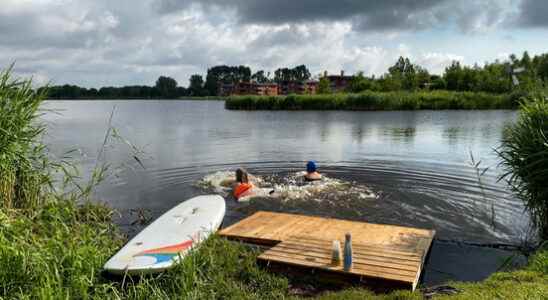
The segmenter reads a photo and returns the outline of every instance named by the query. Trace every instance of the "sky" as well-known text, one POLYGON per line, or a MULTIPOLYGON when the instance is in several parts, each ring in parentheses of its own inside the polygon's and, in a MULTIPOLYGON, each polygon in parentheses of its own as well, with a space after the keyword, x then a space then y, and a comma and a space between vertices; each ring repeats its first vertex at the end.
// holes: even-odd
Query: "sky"
POLYGON ((206 74, 207 68, 217 65, 249 65, 254 71, 261 69, 272 72, 279 67, 291 67, 305 63, 314 75, 326 72, 339 74, 342 69, 348 75, 362 70, 367 75, 381 75, 402 55, 434 73, 440 73, 454 60, 470 65, 507 59, 510 53, 522 54, 526 49, 531 55, 548 52, 548 0, 337 0, 54 0, 0 0, 0 68, 4 69, 15 61, 14 71, 18 76, 33 77, 35 84, 73 84, 88 87, 135 85, 152 85, 160 75, 173 77, 182 86, 187 86, 191 74, 206 74))

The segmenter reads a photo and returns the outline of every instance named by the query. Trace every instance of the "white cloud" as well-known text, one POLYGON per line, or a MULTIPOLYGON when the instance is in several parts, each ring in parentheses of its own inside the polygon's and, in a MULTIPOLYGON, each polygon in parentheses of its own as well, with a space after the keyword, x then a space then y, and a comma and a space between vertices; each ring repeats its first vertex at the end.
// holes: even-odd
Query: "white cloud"
POLYGON ((416 60, 416 63, 430 71, 430 73, 437 74, 442 74, 444 70, 447 66, 451 65, 453 61, 463 62, 465 58, 459 55, 447 53, 427 52, 429 53, 423 53, 418 56, 416 60))
MULTIPOLYGON (((420 6, 396 0, 399 15, 403 8, 411 7, 410 20, 401 22, 368 11, 360 13, 346 7, 344 12, 332 12, 323 8, 316 12, 307 10, 299 3, 299 10, 292 11, 295 21, 285 18, 260 21, 265 15, 262 9, 279 5, 293 5, 293 1, 250 3, 238 0, 238 8, 215 0, 208 0, 197 6, 194 1, 132 0, 3 0, 0 12, 0 67, 17 60, 16 71, 20 74, 36 74, 40 80, 51 79, 55 85, 67 83, 90 86, 138 84, 153 84, 159 75, 173 76, 181 85, 186 85, 191 74, 198 73, 205 74, 207 68, 219 64, 237 65, 243 64, 268 71, 281 67, 306 64, 315 75, 321 72, 339 73, 342 68, 349 74, 362 70, 367 74, 381 75, 402 55, 436 73, 440 73, 453 60, 464 61, 458 49, 474 46, 459 44, 450 49, 438 49, 432 46, 440 35, 462 35, 469 31, 477 34, 498 28, 512 9, 509 0, 474 0, 468 5, 451 1, 424 1, 420 6), (424 41, 414 42, 417 30, 432 31, 432 37, 424 38, 430 45, 423 45, 424 41), (353 16, 368 15, 368 29, 359 28, 360 23, 353 16), (167 13, 160 13, 156 6, 159 2, 163 3, 162 9, 173 8, 167 13), (435 31, 444 27, 448 32, 435 31), (204 8, 208 2, 216 5, 204 8), (411 20, 413 27, 405 28, 411 20), (176 5, 185 2, 192 5, 176 5), (444 14, 447 10, 455 13, 444 14), (244 13, 251 14, 245 19, 244 13), (430 26, 435 21, 440 24, 430 26)), ((377 5, 354 1, 351 6, 362 9, 377 5)), ((390 3, 382 3, 382 11, 391 15, 390 3)), ((498 47, 491 57, 509 48, 498 47)), ((485 55, 491 49, 477 49, 485 55)), ((466 59, 474 61, 474 56, 466 59)))

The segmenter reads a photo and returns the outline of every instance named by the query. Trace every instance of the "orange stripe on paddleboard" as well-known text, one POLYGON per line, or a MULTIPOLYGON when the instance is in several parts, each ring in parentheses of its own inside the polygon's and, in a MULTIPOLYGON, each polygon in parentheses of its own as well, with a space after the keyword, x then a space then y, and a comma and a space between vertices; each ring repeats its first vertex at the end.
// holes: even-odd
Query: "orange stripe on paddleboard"
POLYGON ((136 255, 148 254, 165 253, 176 253, 181 252, 187 249, 193 244, 193 240, 189 240, 182 243, 174 245, 154 249, 146 250, 136 255))

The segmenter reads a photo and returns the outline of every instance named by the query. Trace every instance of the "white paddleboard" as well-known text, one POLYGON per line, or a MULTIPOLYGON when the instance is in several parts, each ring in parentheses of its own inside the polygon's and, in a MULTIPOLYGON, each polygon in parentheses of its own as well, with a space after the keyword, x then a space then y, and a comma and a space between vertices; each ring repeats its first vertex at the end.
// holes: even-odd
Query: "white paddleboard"
POLYGON ((143 274, 159 272, 169 268, 176 264, 192 248, 196 246, 219 228, 225 215, 226 205, 224 199, 217 195, 209 195, 205 196, 199 196, 188 200, 173 208, 157 219, 131 240, 104 265, 105 270, 114 274, 143 274))

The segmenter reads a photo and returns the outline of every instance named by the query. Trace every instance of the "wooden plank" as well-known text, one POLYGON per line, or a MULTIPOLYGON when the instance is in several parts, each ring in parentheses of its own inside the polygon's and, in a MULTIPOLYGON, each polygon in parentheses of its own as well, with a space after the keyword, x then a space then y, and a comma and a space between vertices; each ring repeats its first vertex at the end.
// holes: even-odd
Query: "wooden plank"
POLYGON ((357 276, 362 276, 380 278, 391 280, 395 280, 401 282, 406 283, 411 287, 414 276, 409 276, 384 272, 371 269, 366 270, 359 267, 355 267, 349 272, 344 271, 341 266, 333 266, 322 262, 306 261, 296 258, 280 256, 272 256, 268 259, 264 259, 263 257, 259 257, 259 259, 266 260, 270 260, 275 262, 291 264, 295 266, 302 267, 301 266, 318 268, 335 272, 345 274, 351 274, 357 276))
MULTIPOLYGON (((271 256, 279 255, 286 255, 297 258, 297 257, 306 260, 311 260, 324 262, 326 264, 331 264, 331 259, 330 255, 323 254, 317 253, 312 253, 308 252, 304 253, 302 251, 280 247, 276 247, 267 251, 261 255, 262 258, 267 259, 271 256)), ((357 266, 363 266, 372 267, 373 269, 378 267, 386 269, 393 273, 411 275, 415 276, 416 274, 417 267, 411 266, 407 266, 396 263, 381 262, 369 260, 362 257, 358 259, 357 257, 353 257, 353 264, 357 266)), ((341 266, 341 263, 337 264, 341 266)))
MULTIPOLYGON (((366 254, 359 252, 354 251, 353 255, 354 261, 359 262, 386 263, 384 264, 391 265, 402 266, 406 269, 411 270, 417 270, 421 263, 420 261, 410 261, 402 260, 395 258, 389 258, 366 254)), ((285 242, 275 246, 277 248, 269 250, 283 251, 289 253, 302 253, 304 252, 311 256, 317 256, 331 258, 331 251, 327 249, 306 249, 295 247, 291 245, 287 245, 285 242)))
MULTIPOLYGON (((414 264, 422 262, 422 258, 415 256, 407 256, 388 252, 384 252, 373 249, 363 248, 353 245, 354 252, 360 255, 368 256, 387 259, 394 260, 394 259, 407 262, 414 264)), ((305 250, 309 249, 312 250, 317 249, 321 249, 325 251, 331 251, 331 244, 319 245, 314 245, 308 244, 305 246, 303 246, 303 243, 299 243, 295 241, 284 241, 283 244, 276 244, 281 247, 283 246, 287 247, 306 247, 301 249, 305 250)))
POLYGON ((220 235, 230 239, 256 244, 274 246, 259 256, 259 260, 271 264, 288 265, 305 268, 319 269, 345 276, 364 276, 368 278, 367 282, 381 283, 385 281, 393 285, 409 287, 414 291, 420 277, 424 260, 432 242, 435 231, 423 229, 325 218, 260 211, 236 224, 219 231, 220 235), (333 240, 339 240, 343 245, 346 232, 351 232, 353 242, 354 266, 351 272, 345 272, 340 265, 336 266, 331 264, 331 249, 333 240))
MULTIPOLYGON (((402 249, 403 250, 398 250, 398 248, 395 250, 390 247, 386 246, 374 245, 362 244, 364 243, 359 244, 353 243, 353 248, 356 250, 366 251, 390 254, 396 257, 400 257, 404 258, 413 259, 420 261, 423 256, 421 253, 414 252, 410 249, 406 251, 402 249)), ((318 247, 322 247, 331 246, 332 241, 322 240, 313 240, 309 239, 302 237, 304 238, 289 238, 283 242, 292 242, 298 244, 305 242, 308 245, 317 245, 318 247)), ((345 242, 341 241, 341 245, 345 242)))
POLYGON ((291 235, 298 235, 330 239, 344 239, 344 232, 353 231, 361 233, 355 236, 355 241, 389 245, 402 244, 409 244, 408 240, 412 240, 419 237, 432 238, 435 232, 431 230, 412 228, 390 225, 384 225, 323 218, 278 213, 264 212, 258 212, 241 223, 237 223, 225 229, 221 230, 220 234, 224 236, 246 236, 251 238, 259 236, 266 239, 282 241, 291 235), (285 227, 289 230, 277 230, 281 226, 285 227), (298 220, 300 226, 295 225, 298 220))

